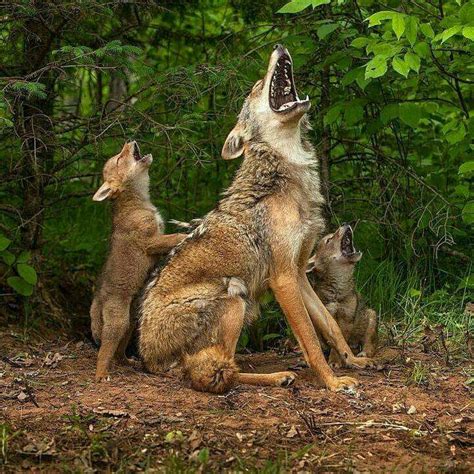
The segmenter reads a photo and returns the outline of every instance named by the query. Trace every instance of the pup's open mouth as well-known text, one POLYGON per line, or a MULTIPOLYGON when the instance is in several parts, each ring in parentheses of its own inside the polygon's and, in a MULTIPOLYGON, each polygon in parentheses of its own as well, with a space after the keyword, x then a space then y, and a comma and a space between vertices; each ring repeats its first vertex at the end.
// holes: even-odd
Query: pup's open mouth
POLYGON ((140 150, 138 145, 135 141, 133 144, 133 156, 136 161, 141 161, 142 157, 140 153, 140 150))
POLYGON ((287 113, 300 107, 308 110, 310 106, 308 95, 303 101, 299 99, 294 82, 292 63, 290 56, 286 53, 284 48, 281 48, 281 52, 272 76, 269 91, 269 103, 272 110, 277 113, 287 113))
POLYGON ((357 252, 353 244, 353 231, 351 226, 347 225, 341 240, 341 252, 344 257, 352 257, 359 254, 361 252, 357 252))

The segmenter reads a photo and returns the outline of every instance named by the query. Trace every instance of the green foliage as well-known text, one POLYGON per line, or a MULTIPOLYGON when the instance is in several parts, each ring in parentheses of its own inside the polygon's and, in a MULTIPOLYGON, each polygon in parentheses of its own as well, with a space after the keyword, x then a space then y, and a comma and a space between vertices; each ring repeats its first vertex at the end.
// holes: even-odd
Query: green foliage
MULTIPOLYGON (((5 293, 33 294, 39 273, 43 285, 85 285, 89 291, 106 254, 111 217, 107 205, 90 201, 100 182, 103 163, 130 137, 139 141, 144 152, 152 152, 155 159, 151 171, 151 196, 166 219, 190 220, 211 210, 240 163, 219 161, 220 149, 252 84, 263 75, 272 43, 280 42, 289 48, 294 62, 296 82, 300 97, 308 94, 312 102, 309 136, 329 174, 331 228, 344 221, 359 220, 355 238, 365 257, 359 266, 359 284, 370 303, 396 326, 398 319, 411 324, 410 310, 419 319, 462 319, 462 306, 472 294, 471 280, 472 234, 474 222, 473 102, 474 2, 462 0, 382 4, 366 1, 275 0, 234 2, 199 0, 166 3, 162 6, 86 0, 77 4, 73 16, 68 3, 49 4, 39 15, 37 3, 28 0, 7 5, 2 36, 0 95, 0 229, 1 281, 5 293), (445 305, 428 299, 444 290, 450 295, 445 305)), ((241 347, 262 349, 280 344, 289 331, 274 300, 266 300, 262 317, 242 334, 241 347)))
POLYGON ((32 257, 29 251, 22 251, 17 256, 10 251, 11 240, 0 233, 0 255, 6 268, 4 275, 7 284, 17 293, 22 296, 28 297, 33 294, 34 287, 38 281, 36 270, 28 263, 32 257))

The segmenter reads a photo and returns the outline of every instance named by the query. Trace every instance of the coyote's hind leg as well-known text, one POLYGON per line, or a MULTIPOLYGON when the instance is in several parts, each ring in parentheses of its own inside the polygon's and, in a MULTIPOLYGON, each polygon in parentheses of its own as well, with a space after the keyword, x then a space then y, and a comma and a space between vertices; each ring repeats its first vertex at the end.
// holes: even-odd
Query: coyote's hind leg
MULTIPOLYGON (((234 357, 237 344, 243 325, 245 310, 245 302, 240 298, 233 298, 234 302, 234 309, 226 312, 221 319, 220 324, 220 337, 224 350, 230 357, 234 357)), ((242 384, 264 386, 289 386, 294 382, 296 375, 292 372, 285 371, 267 374, 249 373, 237 373, 236 382, 242 384)))

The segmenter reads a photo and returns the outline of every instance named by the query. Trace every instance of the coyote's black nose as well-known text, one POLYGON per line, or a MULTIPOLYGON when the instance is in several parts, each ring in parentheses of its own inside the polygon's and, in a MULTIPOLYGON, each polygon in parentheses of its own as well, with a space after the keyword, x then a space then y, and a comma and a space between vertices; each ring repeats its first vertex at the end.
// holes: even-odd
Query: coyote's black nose
POLYGON ((278 43, 274 45, 273 49, 275 50, 279 49, 283 49, 283 45, 278 43))

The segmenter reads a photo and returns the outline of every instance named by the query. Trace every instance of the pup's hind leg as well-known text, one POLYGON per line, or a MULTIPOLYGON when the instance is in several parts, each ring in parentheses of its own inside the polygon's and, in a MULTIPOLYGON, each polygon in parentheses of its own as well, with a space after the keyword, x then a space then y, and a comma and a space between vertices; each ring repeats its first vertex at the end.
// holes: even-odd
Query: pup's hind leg
POLYGON ((362 351, 358 356, 373 357, 375 353, 377 348, 378 336, 378 324, 377 315, 375 311, 371 309, 365 309, 364 319, 366 320, 367 327, 362 346, 362 351))
POLYGON ((94 342, 98 345, 100 344, 101 336, 103 325, 102 310, 102 306, 101 302, 97 296, 93 300, 90 310, 91 325, 91 329, 92 335, 94 342))
POLYGON ((103 323, 101 338, 101 345, 98 356, 96 374, 96 380, 101 381, 107 377, 111 362, 114 357, 121 342, 128 334, 130 327, 130 306, 131 300, 128 298, 120 298, 114 297, 105 301, 102 309, 103 323))
POLYGON ((122 338, 116 351, 115 356, 115 361, 119 364, 134 367, 139 367, 141 363, 133 359, 128 358, 126 355, 126 350, 129 344, 133 334, 134 330, 134 325, 130 323, 130 325, 124 336, 122 338))
MULTIPOLYGON (((224 350, 229 357, 234 357, 236 348, 241 332, 243 326, 245 310, 245 302, 240 298, 235 298, 233 311, 227 311, 220 320, 220 331, 219 338, 222 343, 224 350)), ((238 373, 236 377, 236 381, 243 384, 265 386, 287 386, 292 384, 295 379, 295 373, 285 371, 267 374, 247 373, 238 373)))

